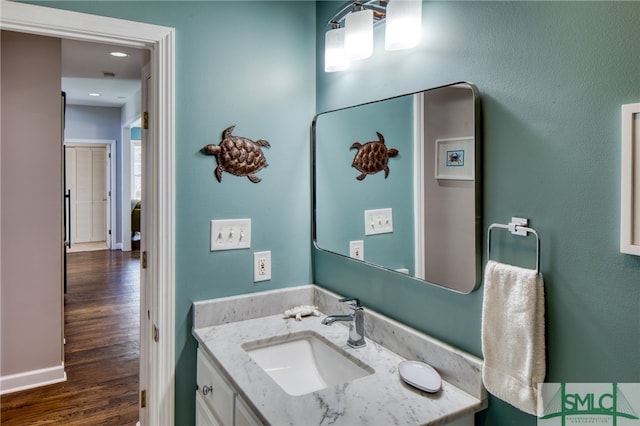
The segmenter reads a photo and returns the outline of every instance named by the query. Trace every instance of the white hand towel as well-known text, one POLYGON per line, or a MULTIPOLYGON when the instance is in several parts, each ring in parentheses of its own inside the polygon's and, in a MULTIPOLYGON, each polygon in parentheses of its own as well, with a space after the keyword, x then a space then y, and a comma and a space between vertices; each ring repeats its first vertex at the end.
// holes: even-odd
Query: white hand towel
POLYGON ((538 384, 544 381, 546 369, 545 357, 544 316, 544 286, 542 277, 534 270, 517 267, 489 260, 485 268, 483 310, 482 315, 482 347, 484 358, 483 373, 483 381, 486 388, 490 393, 523 411, 533 415, 537 415, 538 384))

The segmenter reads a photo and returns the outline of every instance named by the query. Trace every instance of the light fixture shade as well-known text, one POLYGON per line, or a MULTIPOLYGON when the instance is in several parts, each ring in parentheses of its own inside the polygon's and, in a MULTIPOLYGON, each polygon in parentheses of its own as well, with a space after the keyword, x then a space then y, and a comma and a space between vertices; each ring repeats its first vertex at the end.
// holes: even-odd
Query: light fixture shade
POLYGON ((346 16, 345 21, 345 48, 349 59, 354 60, 369 58, 373 52, 373 10, 364 9, 362 10, 353 12, 346 16))
POLYGON ((385 50, 398 50, 412 48, 419 44, 421 39, 422 17, 422 0, 390 0, 387 6, 386 13, 385 46, 385 50))
POLYGON ((325 72, 333 72, 345 70, 349 67, 349 61, 345 49, 345 28, 336 28, 326 32, 325 37, 325 72))

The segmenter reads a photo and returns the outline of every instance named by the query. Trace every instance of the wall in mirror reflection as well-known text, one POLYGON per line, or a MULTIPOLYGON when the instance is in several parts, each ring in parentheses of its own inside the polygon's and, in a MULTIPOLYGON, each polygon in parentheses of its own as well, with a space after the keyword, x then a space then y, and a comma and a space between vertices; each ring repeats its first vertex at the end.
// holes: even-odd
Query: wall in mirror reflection
POLYGON ((314 189, 315 205, 314 224, 317 247, 348 257, 350 241, 364 241, 364 261, 393 270, 402 271, 428 282, 466 293, 474 289, 480 281, 481 246, 480 241, 479 153, 477 132, 478 98, 473 87, 465 84, 438 88, 422 92, 320 114, 316 117, 314 127, 314 189), (388 159, 389 174, 386 179, 384 171, 369 175, 360 181, 355 178, 361 173, 351 166, 357 149, 349 149, 354 142, 364 143, 377 140, 376 131, 384 135, 386 147, 398 149, 399 154, 388 159), (366 235, 364 210, 391 208, 393 213, 393 233, 366 235))
POLYGON ((316 159, 317 241, 319 247, 336 253, 348 255, 350 240, 364 240, 364 261, 386 266, 393 269, 408 268, 411 274, 415 273, 413 186, 414 160, 413 109, 413 98, 409 96, 347 109, 319 116, 316 125, 316 138, 317 142, 316 159), (389 173, 386 179, 384 171, 368 175, 360 182, 355 178, 361 173, 351 166, 357 149, 349 149, 354 142, 364 143, 378 140, 376 132, 380 132, 384 137, 387 148, 396 148, 400 153, 388 160, 389 173), (364 210, 392 208, 394 229, 392 233, 365 236, 364 210))

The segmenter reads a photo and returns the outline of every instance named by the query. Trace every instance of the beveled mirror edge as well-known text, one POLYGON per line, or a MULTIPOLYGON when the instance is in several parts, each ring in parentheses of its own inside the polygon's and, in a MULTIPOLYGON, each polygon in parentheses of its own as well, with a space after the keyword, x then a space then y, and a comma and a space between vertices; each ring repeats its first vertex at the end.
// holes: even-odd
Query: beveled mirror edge
POLYGON ((458 81, 439 86, 363 103, 334 109, 317 113, 313 118, 310 129, 311 137, 311 189, 312 193, 311 200, 312 205, 311 214, 311 229, 312 243, 315 249, 324 253, 341 257, 349 261, 358 262, 365 265, 423 283, 428 284, 460 294, 468 294, 478 289, 482 280, 482 258, 483 242, 482 217, 483 205, 482 194, 483 186, 482 173, 483 155, 481 102, 479 92, 475 84, 465 81, 458 81), (316 127, 318 118, 322 115, 355 107, 368 105, 394 99, 458 85, 466 85, 473 93, 474 133, 474 140, 475 152, 474 159, 475 201, 474 199, 476 221, 475 226, 475 273, 476 277, 474 285, 467 292, 441 284, 429 281, 410 275, 395 270, 378 264, 352 258, 346 255, 327 250, 318 246, 317 239, 317 209, 316 186, 317 182, 316 167, 316 127))

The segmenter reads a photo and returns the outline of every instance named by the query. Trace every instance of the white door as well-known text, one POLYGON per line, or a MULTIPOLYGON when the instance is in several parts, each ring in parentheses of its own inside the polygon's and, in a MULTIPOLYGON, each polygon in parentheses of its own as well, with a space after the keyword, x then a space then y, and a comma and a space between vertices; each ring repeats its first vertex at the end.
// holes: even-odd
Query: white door
POLYGON ((66 159, 67 187, 71 192, 71 243, 102 242, 107 242, 107 231, 108 187, 107 170, 108 154, 106 146, 91 146, 87 147, 73 146, 66 146, 66 159))
MULTIPOLYGON (((153 413, 148 410, 147 394, 151 400, 152 381, 151 377, 153 370, 149 360, 154 357, 152 340, 158 341, 158 335, 152 324, 158 314, 157 312, 152 312, 152 296, 151 281, 149 277, 150 270, 146 268, 147 249, 149 241, 149 235, 147 219, 150 215, 145 210, 148 188, 143 185, 148 181, 142 181, 140 199, 142 200, 140 249, 141 256, 140 287, 140 351, 139 384, 141 398, 141 403, 139 407, 139 425, 150 425, 153 413)), ((148 111, 153 99, 150 92, 151 66, 147 63, 142 69, 141 92, 141 106, 143 111, 141 145, 141 168, 148 164, 149 158, 145 151, 150 146, 149 123, 148 111)))

